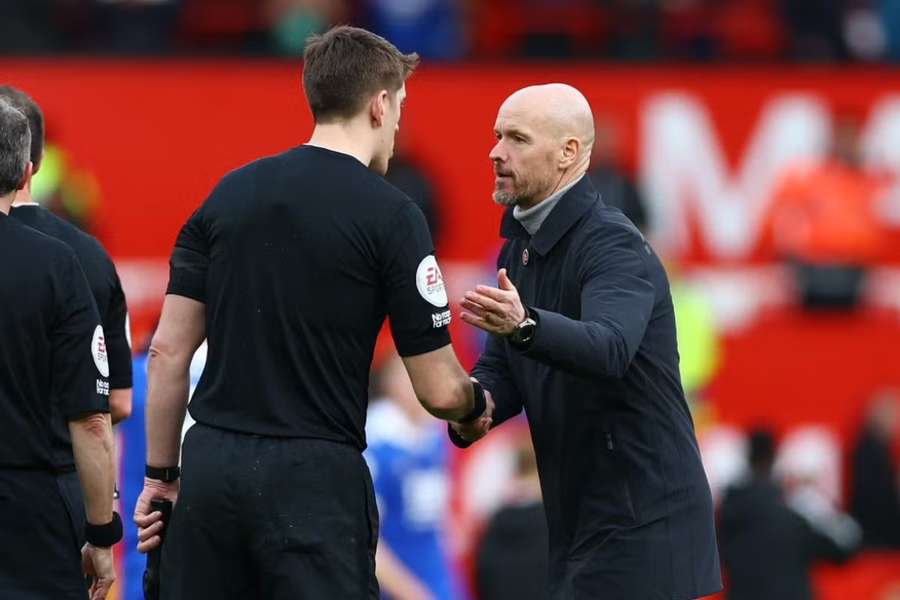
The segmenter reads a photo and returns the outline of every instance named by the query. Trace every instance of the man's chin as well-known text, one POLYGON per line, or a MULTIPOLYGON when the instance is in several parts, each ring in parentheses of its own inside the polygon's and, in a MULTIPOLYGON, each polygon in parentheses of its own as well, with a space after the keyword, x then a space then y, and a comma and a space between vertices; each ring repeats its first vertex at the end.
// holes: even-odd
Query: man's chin
POLYGON ((507 192, 499 192, 495 191, 493 194, 493 199, 495 203, 501 206, 508 207, 516 205, 517 201, 517 198, 511 194, 507 192))

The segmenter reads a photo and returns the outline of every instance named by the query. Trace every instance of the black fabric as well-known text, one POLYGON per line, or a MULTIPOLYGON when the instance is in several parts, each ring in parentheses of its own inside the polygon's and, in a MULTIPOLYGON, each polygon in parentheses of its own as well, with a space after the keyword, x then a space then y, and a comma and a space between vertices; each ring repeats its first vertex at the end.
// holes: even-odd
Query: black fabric
POLYGON ((4 259, 0 271, 0 416, 0 467, 19 467, 55 469, 71 450, 56 443, 56 432, 63 427, 66 420, 93 413, 108 412, 108 381, 100 372, 101 357, 94 356, 93 339, 98 338, 98 351, 102 351, 100 320, 85 277, 73 252, 68 246, 0 213, 0 255, 4 259))
POLYGON ((164 546, 161 570, 161 597, 171 600, 205 598, 227 599, 264 598, 269 600, 376 599, 380 596, 374 571, 378 518, 371 479, 362 455, 352 446, 323 440, 288 438, 279 439, 231 432, 196 424, 188 432, 184 443, 182 484, 164 546))
POLYGON ((483 387, 477 382, 472 382, 473 386, 474 405, 472 410, 466 415, 459 420, 459 422, 464 424, 473 422, 484 414, 487 406, 486 396, 483 387))
POLYGON ((548 536, 543 506, 539 501, 521 505, 512 505, 501 508, 490 520, 479 544, 476 556, 476 586, 479 600, 542 600, 546 599, 548 562, 547 558, 548 536))
POLYGON ((550 538, 550 598, 692 598, 716 592, 721 586, 711 496, 679 375, 674 314, 667 277, 660 261, 637 229, 617 209, 605 207, 586 176, 565 194, 532 239, 508 209, 501 228, 507 238, 498 260, 541 325, 525 351, 514 348, 506 339, 491 336, 472 373, 496 401, 495 425, 526 409, 538 461, 550 538), (526 265, 521 256, 527 248, 530 255, 526 265))
POLYGON ((88 598, 87 587, 81 571, 80 541, 77 531, 83 517, 71 511, 70 495, 66 490, 70 485, 65 480, 77 475, 73 473, 57 476, 48 472, 28 470, 10 470, 0 468, 0 522, 4 551, 0 566, 0 597, 21 600, 84 600, 88 598))
MULTIPOLYGON (((109 387, 113 389, 127 389, 132 387, 132 370, 131 351, 126 329, 128 325, 127 308, 121 283, 112 261, 103 246, 93 237, 42 207, 28 205, 13 208, 10 213, 12 217, 34 229, 63 242, 73 250, 87 280, 100 315, 109 367, 109 387)), ((55 466, 60 470, 75 468, 67 419, 55 418, 52 422, 52 442, 55 466)), ((28 260, 38 260, 36 256, 28 260)))
POLYGON ((73 250, 86 277, 101 317, 110 368, 109 384, 112 389, 128 389, 132 387, 132 364, 128 328, 128 314, 125 295, 117 272, 109 254, 98 240, 67 221, 39 206, 27 205, 12 208, 10 215, 28 226, 63 242, 73 250))
POLYGON ((851 463, 850 511, 863 530, 863 541, 866 546, 877 548, 889 548, 900 549, 900 492, 897 487, 896 476, 898 470, 893 459, 891 440, 878 432, 871 426, 865 426, 853 449, 851 463))
POLYGON ((101 547, 109 547, 115 544, 122 539, 123 533, 123 525, 120 517, 118 513, 114 511, 112 520, 108 523, 100 525, 93 524, 88 522, 85 528, 85 539, 94 546, 101 547))
POLYGON ((168 292, 205 302, 209 351, 205 369, 189 408, 195 421, 229 430, 275 436, 329 439, 365 448, 364 428, 369 370, 377 335, 387 315, 401 356, 425 353, 449 344, 449 312, 441 274, 433 257, 434 247, 423 215, 413 202, 351 156, 304 145, 274 157, 262 159, 226 175, 180 232, 172 256, 168 292))
POLYGON ((813 528, 808 521, 791 509, 782 498, 782 492, 773 481, 763 478, 754 478, 729 489, 722 501, 719 518, 719 536, 721 552, 729 583, 727 593, 728 600, 808 600, 814 597, 810 574, 811 565, 818 560, 842 561, 849 557, 848 553, 827 536, 813 528))

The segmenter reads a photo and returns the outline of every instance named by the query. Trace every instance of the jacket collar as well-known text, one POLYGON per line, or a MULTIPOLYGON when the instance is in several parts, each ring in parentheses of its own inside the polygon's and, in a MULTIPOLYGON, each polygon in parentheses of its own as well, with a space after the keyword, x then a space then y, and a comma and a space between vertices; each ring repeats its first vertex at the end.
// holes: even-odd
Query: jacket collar
POLYGON ((579 219, 592 207, 601 200, 592 183, 589 175, 584 175, 579 182, 566 192, 548 216, 534 236, 530 238, 528 231, 513 217, 513 207, 507 208, 502 219, 500 232, 502 237, 509 239, 531 239, 531 247, 544 257, 579 219))

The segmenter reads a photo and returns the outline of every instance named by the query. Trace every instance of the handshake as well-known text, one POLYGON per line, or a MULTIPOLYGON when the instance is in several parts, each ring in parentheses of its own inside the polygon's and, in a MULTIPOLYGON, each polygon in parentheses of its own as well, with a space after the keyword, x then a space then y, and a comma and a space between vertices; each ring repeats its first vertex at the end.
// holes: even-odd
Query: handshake
POLYGON ((486 435, 492 426, 495 404, 489 391, 482 388, 476 379, 472 378, 473 386, 475 393, 475 408, 479 408, 481 403, 478 396, 483 393, 484 403, 484 408, 480 415, 471 420, 465 419, 461 422, 450 421, 448 425, 451 438, 457 446, 468 446, 486 435))

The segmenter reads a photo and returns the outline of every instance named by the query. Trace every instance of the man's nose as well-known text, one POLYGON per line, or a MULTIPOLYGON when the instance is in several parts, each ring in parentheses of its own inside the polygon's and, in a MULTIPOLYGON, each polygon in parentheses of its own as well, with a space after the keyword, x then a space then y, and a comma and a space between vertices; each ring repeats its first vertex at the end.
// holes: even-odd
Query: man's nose
POLYGON ((496 162, 503 162, 505 154, 502 148, 502 142, 498 141, 489 153, 489 157, 491 161, 496 162))

